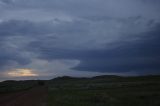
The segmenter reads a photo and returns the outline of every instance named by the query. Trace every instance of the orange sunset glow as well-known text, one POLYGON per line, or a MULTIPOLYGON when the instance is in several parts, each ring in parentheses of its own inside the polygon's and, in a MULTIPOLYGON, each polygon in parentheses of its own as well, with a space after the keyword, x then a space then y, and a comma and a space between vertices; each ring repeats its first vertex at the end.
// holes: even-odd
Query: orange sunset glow
POLYGON ((38 76, 38 74, 34 73, 32 69, 17 69, 13 70, 7 73, 9 76, 14 77, 29 77, 38 76))

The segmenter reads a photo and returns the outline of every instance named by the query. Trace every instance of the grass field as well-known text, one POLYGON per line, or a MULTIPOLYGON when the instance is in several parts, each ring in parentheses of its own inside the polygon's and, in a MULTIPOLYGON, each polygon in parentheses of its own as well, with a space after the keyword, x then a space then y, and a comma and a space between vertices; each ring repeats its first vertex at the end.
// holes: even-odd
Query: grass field
POLYGON ((12 80, 8 81, 0 82, 0 95, 2 93, 6 93, 19 92, 20 91, 29 89, 35 86, 37 86, 37 81, 31 81, 33 80, 27 81, 10 81, 12 80))
POLYGON ((125 78, 113 76, 111 77, 103 76, 105 77, 98 77, 90 79, 84 79, 64 78, 60 78, 56 80, 50 81, 49 86, 49 95, 48 100, 49 106, 160 106, 160 77, 156 76, 142 77, 131 77, 125 78))
POLYGON ((0 94, 10 93, 13 92, 17 92, 30 89, 38 86, 42 86, 44 82, 46 84, 43 86, 49 90, 45 93, 49 93, 45 95, 48 95, 47 100, 48 106, 160 106, 160 76, 152 76, 130 77, 108 76, 98 76, 100 77, 88 78, 79 78, 65 77, 61 77, 46 81, 9 81, 1 82, 0 85, 0 94))

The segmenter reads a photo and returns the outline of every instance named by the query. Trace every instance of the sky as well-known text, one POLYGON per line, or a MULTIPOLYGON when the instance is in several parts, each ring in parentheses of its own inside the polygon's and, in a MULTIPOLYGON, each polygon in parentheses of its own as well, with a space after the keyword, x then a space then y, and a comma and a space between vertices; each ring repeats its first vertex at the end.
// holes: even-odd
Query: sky
POLYGON ((5 80, 44 79, 48 79, 60 76, 65 76, 88 77, 99 75, 123 75, 127 76, 134 75, 148 75, 153 74, 155 75, 160 74, 160 15, 160 0, 0 0, 0 81, 5 80))

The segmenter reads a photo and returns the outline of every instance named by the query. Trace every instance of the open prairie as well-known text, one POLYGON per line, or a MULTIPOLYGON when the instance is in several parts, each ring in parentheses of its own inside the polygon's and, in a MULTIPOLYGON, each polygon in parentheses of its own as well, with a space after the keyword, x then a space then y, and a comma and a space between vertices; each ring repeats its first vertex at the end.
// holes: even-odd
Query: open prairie
POLYGON ((59 77, 51 80, 41 81, 9 81, 1 82, 0 85, 0 91, 1 89, 0 98, 0 106, 136 106, 159 106, 160 104, 159 97, 160 99, 160 76, 152 76, 130 77, 108 76, 97 76, 99 77, 87 78, 83 78, 63 77, 59 77))

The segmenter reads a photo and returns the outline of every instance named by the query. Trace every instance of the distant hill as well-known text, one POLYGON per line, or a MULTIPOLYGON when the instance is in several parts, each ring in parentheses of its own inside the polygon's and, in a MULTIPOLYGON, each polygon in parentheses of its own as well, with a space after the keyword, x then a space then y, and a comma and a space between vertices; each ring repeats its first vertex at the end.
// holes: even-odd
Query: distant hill
POLYGON ((101 76, 96 76, 91 78, 94 79, 105 79, 103 78, 108 79, 109 79, 122 78, 122 76, 110 75, 103 75, 101 76))
POLYGON ((50 80, 57 80, 55 81, 60 80, 75 80, 84 79, 88 79, 90 78, 82 77, 77 77, 67 76, 63 76, 61 77, 57 77, 50 80))

